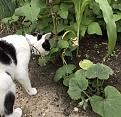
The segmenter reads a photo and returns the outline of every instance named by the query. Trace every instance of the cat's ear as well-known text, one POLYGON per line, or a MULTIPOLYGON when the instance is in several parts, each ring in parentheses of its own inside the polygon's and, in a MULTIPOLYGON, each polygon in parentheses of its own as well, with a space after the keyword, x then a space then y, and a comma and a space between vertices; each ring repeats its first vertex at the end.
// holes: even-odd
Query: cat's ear
POLYGON ((45 40, 50 40, 51 34, 51 32, 47 33, 43 36, 45 36, 45 40))
POLYGON ((38 42, 42 37, 42 34, 38 34, 37 37, 38 42))
POLYGON ((32 32, 31 35, 33 36, 37 36, 39 34, 36 32, 32 32))

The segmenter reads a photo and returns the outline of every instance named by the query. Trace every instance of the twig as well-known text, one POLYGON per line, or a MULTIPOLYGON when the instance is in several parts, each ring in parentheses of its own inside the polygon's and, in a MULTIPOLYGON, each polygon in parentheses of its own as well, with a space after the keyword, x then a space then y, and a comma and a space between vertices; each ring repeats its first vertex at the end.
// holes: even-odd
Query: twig
POLYGON ((58 40, 57 27, 57 22, 56 13, 54 13, 53 8, 53 2, 54 1, 50 0, 49 1, 51 12, 53 24, 53 28, 54 38, 54 46, 57 47, 58 40))

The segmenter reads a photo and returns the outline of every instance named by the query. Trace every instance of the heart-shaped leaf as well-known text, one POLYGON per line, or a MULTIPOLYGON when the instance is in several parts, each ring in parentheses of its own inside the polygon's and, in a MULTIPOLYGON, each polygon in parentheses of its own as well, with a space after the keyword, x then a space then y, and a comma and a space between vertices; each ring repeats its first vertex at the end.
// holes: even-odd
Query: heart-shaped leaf
POLYGON ((20 16, 26 16, 29 20, 33 22, 37 17, 40 11, 40 9, 44 8, 46 6, 44 4, 40 3, 40 0, 32 0, 31 2, 26 4, 22 7, 16 9, 15 11, 15 15, 20 16))
POLYGON ((88 68, 86 74, 87 78, 91 79, 92 78, 98 78, 102 80, 104 79, 108 79, 110 74, 111 76, 113 73, 112 69, 109 67, 103 64, 98 64, 100 63, 96 64, 95 64, 88 68))
POLYGON ((64 77, 63 82, 64 85, 68 87, 69 87, 69 83, 70 79, 74 77, 74 74, 72 74, 66 77, 64 77))
POLYGON ((81 92, 87 89, 88 85, 88 81, 85 77, 84 72, 84 70, 79 70, 75 73, 74 77, 70 79, 69 84, 69 88, 68 93, 73 100, 77 100, 81 98, 81 92))
POLYGON ((88 34, 93 34, 102 35, 102 31, 100 25, 96 22, 91 22, 93 23, 89 24, 88 29, 88 34))
POLYGON ((69 46, 69 45, 68 41, 64 40, 60 39, 62 40, 59 40, 58 45, 61 49, 66 48, 70 47, 69 46))
POLYGON ((67 75, 65 74, 71 74, 76 67, 74 66, 76 65, 70 64, 66 65, 65 65, 61 67, 57 70, 55 74, 54 79, 56 82, 58 81, 65 76, 67 75))
POLYGON ((107 86, 104 91, 105 91, 105 98, 99 97, 101 96, 96 96, 96 95, 90 98, 92 99, 90 101, 93 111, 99 114, 104 117, 121 117, 121 95, 119 91, 115 88, 111 86, 107 86))
POLYGON ((86 70, 93 65, 93 62, 89 61, 91 60, 84 59, 84 60, 79 62, 79 66, 83 69, 86 70))
POLYGON ((68 15, 68 5, 62 3, 60 6, 60 9, 58 13, 60 16, 61 17, 64 19, 67 19, 68 15))

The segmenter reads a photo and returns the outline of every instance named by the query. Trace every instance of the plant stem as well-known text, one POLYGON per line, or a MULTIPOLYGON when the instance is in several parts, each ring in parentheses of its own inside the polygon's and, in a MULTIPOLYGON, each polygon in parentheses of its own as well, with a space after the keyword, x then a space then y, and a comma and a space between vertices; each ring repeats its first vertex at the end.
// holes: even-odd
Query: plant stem
POLYGON ((62 52, 61 58, 63 63, 63 65, 67 65, 67 64, 64 58, 65 50, 62 52))
POLYGON ((90 100, 90 96, 84 91, 81 91, 87 96, 90 100))
POLYGON ((53 26, 54 40, 54 46, 57 47, 58 40, 57 27, 57 19, 56 14, 53 10, 53 1, 51 0, 50 4, 49 2, 50 6, 51 14, 52 16, 53 26))
POLYGON ((99 92, 99 81, 97 77, 96 81, 97 79, 97 87, 96 85, 97 91, 97 95, 99 92))
POLYGON ((80 34, 79 30, 80 32, 80 27, 78 25, 77 37, 78 45, 77 50, 77 54, 76 54, 78 57, 79 49, 79 40, 80 34))

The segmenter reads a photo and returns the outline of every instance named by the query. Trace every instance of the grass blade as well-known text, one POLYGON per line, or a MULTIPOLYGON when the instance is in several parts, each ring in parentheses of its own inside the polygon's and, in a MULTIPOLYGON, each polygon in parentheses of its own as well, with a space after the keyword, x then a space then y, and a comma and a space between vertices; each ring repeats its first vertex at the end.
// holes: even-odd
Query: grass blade
POLYGON ((99 5, 101 10, 102 10, 104 20, 106 24, 107 33, 108 37, 108 51, 107 56, 108 56, 112 53, 114 49, 116 44, 117 36, 116 26, 115 22, 113 18, 113 13, 112 9, 107 0, 95 0, 99 5))

